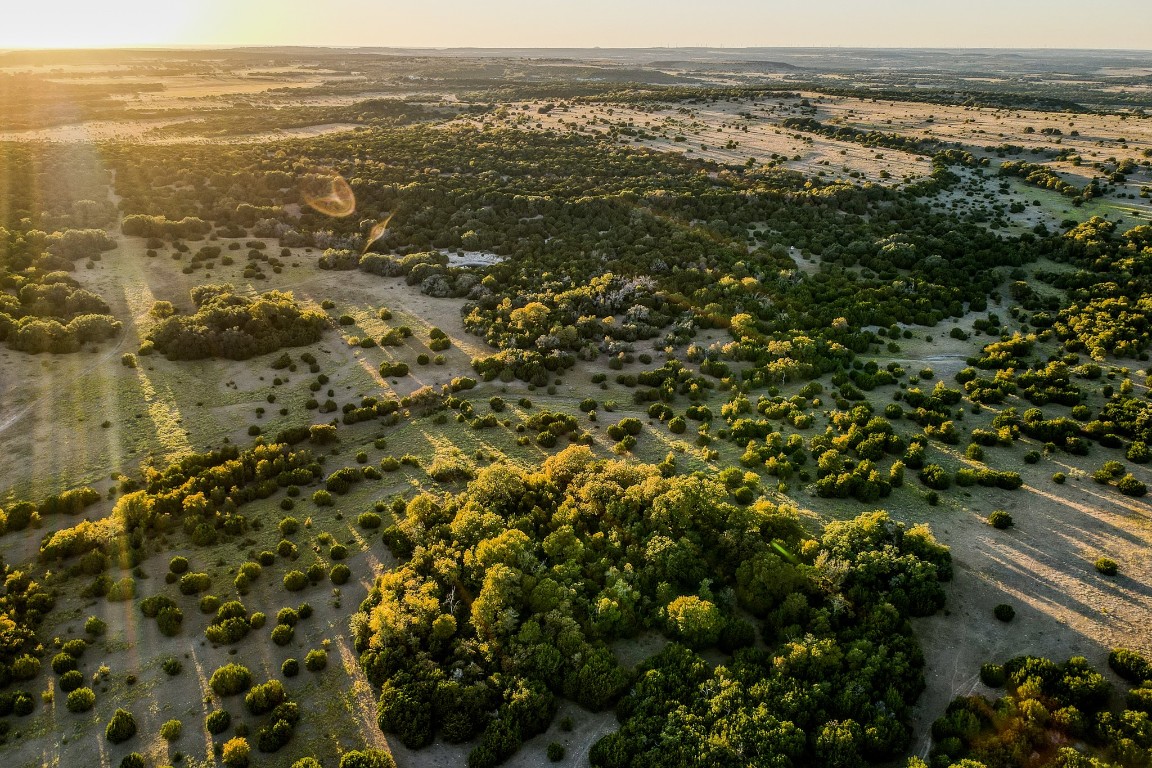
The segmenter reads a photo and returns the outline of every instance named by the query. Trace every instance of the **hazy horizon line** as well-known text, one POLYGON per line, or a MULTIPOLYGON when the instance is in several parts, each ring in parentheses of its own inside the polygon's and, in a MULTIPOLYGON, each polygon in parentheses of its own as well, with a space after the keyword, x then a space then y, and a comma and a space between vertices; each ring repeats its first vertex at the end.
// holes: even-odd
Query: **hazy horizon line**
POLYGON ((870 45, 800 45, 792 46, 770 45, 704 45, 700 44, 645 46, 499 46, 431 46, 427 45, 387 46, 354 44, 244 43, 215 44, 211 43, 171 43, 151 45, 41 46, 0 48, 0 54, 28 52, 109 51, 179 51, 267 49, 409 51, 624 51, 697 50, 751 51, 756 50, 854 50, 877 51, 1010 51, 1033 52, 1100 52, 1152 54, 1152 48, 1115 48, 1063 46, 1040 47, 1030 46, 892 46, 870 45))

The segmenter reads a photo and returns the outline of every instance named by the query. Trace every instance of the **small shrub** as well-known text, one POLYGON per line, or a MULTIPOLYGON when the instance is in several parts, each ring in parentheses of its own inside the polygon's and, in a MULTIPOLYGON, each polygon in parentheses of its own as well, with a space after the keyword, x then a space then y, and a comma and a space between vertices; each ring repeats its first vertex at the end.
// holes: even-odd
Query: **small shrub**
POLYGON ((92 709, 96 700, 95 694, 90 687, 81 687, 73 690, 68 694, 66 701, 66 706, 69 711, 75 713, 79 713, 86 712, 92 709))
POLYGON ((250 671, 242 665, 230 663, 214 671, 209 682, 211 688, 217 695, 224 697, 238 694, 248 689, 252 683, 252 676, 250 671))
POLYGON ((284 661, 281 667, 281 673, 287 678, 291 678, 297 676, 300 670, 300 663, 294 658, 289 658, 284 661))
POLYGON ((357 518, 357 524, 362 528, 366 530, 374 530, 379 528, 382 523, 382 519, 380 515, 374 512, 363 512, 357 518))
POLYGON ((989 514, 987 519, 988 523, 995 528, 1003 530, 1013 526, 1014 522, 1011 514, 1003 510, 996 510, 989 514))
POLYGON ((1114 576, 1118 573, 1119 567, 1118 562, 1106 557, 1101 557, 1096 560, 1094 564, 1095 569, 1100 573, 1107 576, 1114 576))
POLYGON ((326 668, 328 661, 327 652, 321 649, 316 649, 311 651, 306 655, 304 665, 307 670, 311 672, 320 672, 326 668))
POLYGON ((136 734, 137 726, 134 717, 129 711, 118 708, 106 726, 106 739, 113 744, 118 744, 128 740, 136 734))
POLYGON ((215 710, 208 715, 205 720, 205 726, 209 733, 215 735, 219 735, 228 729, 231 723, 231 716, 229 712, 225 710, 215 710))
POLYGON ((278 624, 273 629, 271 633, 271 640, 278 646, 285 646, 294 638, 294 630, 293 626, 285 624, 278 624))
POLYGON ((72 670, 61 675, 58 681, 61 691, 68 693, 72 692, 83 686, 85 679, 83 674, 77 670, 72 670))
POLYGON ((994 609, 994 614, 997 619, 1003 622, 1008 622, 1012 621, 1015 615, 1015 610, 1011 605, 1005 604, 998 604, 994 609))
POLYGON ((250 757, 250 747, 247 740, 242 737, 235 737, 224 743, 221 754, 221 759, 227 768, 248 768, 250 757))
POLYGON ((336 585, 342 585, 348 582, 351 572, 348 566, 338 562, 330 571, 329 576, 332 583, 336 585))
POLYGON ((283 578, 283 585, 286 590, 290 592, 295 592, 300 591, 307 587, 309 583, 308 577, 303 572, 296 570, 287 572, 283 578))
POLYGON ((563 745, 557 742, 553 742, 548 745, 546 752, 547 758, 552 762, 560 762, 565 757, 565 749, 563 745))
POLYGON ((180 674, 182 670, 182 663, 178 658, 170 656, 164 659, 162 663, 162 668, 165 673, 170 676, 175 676, 180 674))
POLYGON ((180 738, 182 731, 182 721, 175 719, 164 722, 160 729, 160 736, 166 741, 171 742, 180 738))
POLYGON ((1108 660, 1109 667, 1122 678, 1134 684, 1139 684, 1152 678, 1152 664, 1138 652, 1124 648, 1115 648, 1109 653, 1108 660))
POLYGON ((1000 688, 1005 684, 1007 676, 1003 666, 991 663, 986 663, 981 666, 980 673, 980 680, 987 686, 991 688, 1000 688))
POLYGON ((282 684, 277 680, 271 680, 263 684, 255 686, 246 694, 245 703, 248 710, 254 715, 261 715, 270 711, 284 702, 287 698, 287 694, 282 684))
POLYGON ((395 768, 395 762, 391 755, 381 750, 373 749, 354 750, 344 753, 339 764, 339 768, 395 768))

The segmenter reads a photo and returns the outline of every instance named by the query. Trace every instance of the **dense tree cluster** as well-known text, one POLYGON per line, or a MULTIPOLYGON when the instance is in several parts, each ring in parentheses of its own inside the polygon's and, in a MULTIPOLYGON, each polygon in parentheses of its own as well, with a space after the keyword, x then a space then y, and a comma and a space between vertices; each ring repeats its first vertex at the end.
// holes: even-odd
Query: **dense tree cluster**
POLYGON ((1134 686, 1126 692, 1123 708, 1112 709, 1112 685, 1081 656, 1060 664, 1038 657, 1017 657, 1001 665, 987 663, 981 670, 981 680, 992 688, 1005 688, 1004 696, 994 701, 978 695, 956 698, 932 728, 934 742, 931 764, 943 768, 956 761, 971 768, 1050 768, 1080 766, 1087 768, 1139 768, 1152 760, 1152 682, 1147 661, 1131 650, 1115 649, 1109 657, 1110 667, 1134 686))
POLYGON ((222 227, 242 226, 286 244, 329 248, 319 263, 326 268, 353 268, 398 276, 434 295, 468 296, 464 324, 502 352, 476 361, 477 372, 540 382, 581 356, 592 357, 643 340, 686 341, 700 328, 729 326, 729 319, 744 316, 729 356, 756 363, 749 376, 760 382, 815 375, 832 370, 836 357, 864 350, 877 339, 859 328, 904 323, 930 324, 985 306, 988 293, 1002 280, 998 268, 1022 264, 1035 255, 1026 237, 1014 242, 933 212, 910 191, 816 183, 785 172, 724 168, 666 153, 650 153, 588 136, 502 130, 392 128, 304 143, 308 157, 291 165, 249 148, 185 148, 179 158, 160 146, 115 157, 127 211, 178 220, 192 216, 222 227), (299 214, 284 205, 300 201, 294 183, 319 165, 345 173, 365 218, 329 219, 303 206, 299 214), (490 252, 503 259, 483 268, 452 266, 445 253, 455 250, 490 252), (788 247, 820 256, 828 267, 811 276, 796 272, 788 247), (361 258, 356 248, 375 225, 374 212, 390 214, 388 229, 361 258), (387 155, 389 164, 354 160, 387 155))
POLYGON ((381 688, 378 714, 381 727, 417 748, 438 735, 452 742, 480 737, 468 760, 471 766, 495 765, 515 751, 521 741, 547 728, 561 695, 594 710, 610 706, 636 682, 619 708, 623 728, 593 751, 596 765, 721 764, 747 748, 754 731, 765 756, 801 760, 821 754, 818 734, 839 732, 840 750, 858 750, 876 760, 894 755, 906 744, 908 708, 922 687, 920 652, 907 627, 907 616, 932 614, 944 603, 940 581, 951 577, 950 558, 923 527, 906 530, 881 512, 829 526, 819 541, 805 535, 794 512, 762 501, 746 507, 724 502, 724 488, 700 476, 664 478, 656 466, 595 460, 587 449, 573 446, 551 458, 534 474, 498 465, 481 470, 463 493, 441 500, 425 494, 398 506, 397 521, 384 536, 404 564, 380 576, 352 629, 368 678, 381 688), (604 642, 656 630, 679 641, 636 673, 621 666, 604 642), (731 666, 712 671, 689 649, 713 647, 736 654, 731 666), (675 743, 660 735, 668 716, 678 718, 675 743), (757 629, 771 651, 754 650, 757 629), (759 628, 740 616, 745 610, 757 618, 759 628), (856 691, 848 699, 834 691, 856 691))
POLYGON ((236 294, 231 284, 198 286, 192 290, 192 299, 197 311, 188 316, 174 315, 159 322, 147 337, 156 349, 171 359, 199 359, 211 357, 241 360, 278 350, 283 347, 307 345, 316 342, 328 325, 327 317, 321 313, 308 310, 301 310, 291 293, 272 291, 250 298, 236 294))

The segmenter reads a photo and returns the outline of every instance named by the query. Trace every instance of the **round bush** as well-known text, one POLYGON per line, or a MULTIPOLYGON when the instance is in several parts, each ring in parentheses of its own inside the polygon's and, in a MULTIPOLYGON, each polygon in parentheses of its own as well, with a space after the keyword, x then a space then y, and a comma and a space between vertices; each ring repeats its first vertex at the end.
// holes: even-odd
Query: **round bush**
POLYGON ((347 752, 343 755, 339 764, 339 768, 395 768, 395 762, 391 755, 384 751, 373 749, 355 750, 347 752))
POLYGON ((998 604, 994 609, 994 614, 997 619, 1003 622, 1008 622, 1012 621, 1015 615, 1015 610, 1011 605, 1005 604, 998 604))
POLYGON ((175 719, 164 722, 160 729, 160 735, 166 741, 171 742, 180 738, 182 731, 182 721, 175 719))
POLYGON ((12 712, 18 716, 27 716, 33 712, 35 705, 35 701, 29 693, 22 691, 17 691, 12 698, 12 712))
POLYGON ((357 519, 357 524, 362 528, 368 530, 373 530, 379 528, 382 523, 382 517, 374 512, 364 512, 359 515, 357 519))
POLYGON ((125 756, 119 764, 120 768, 146 768, 146 764, 143 756, 136 752, 132 752, 125 756))
POLYGON ((1095 569, 1100 573, 1107 576, 1115 576, 1118 572, 1119 567, 1117 562, 1107 557, 1101 557, 1096 560, 1094 564, 1095 569))
POLYGON ((182 663, 178 658, 169 656, 165 658, 162 663, 162 668, 164 672, 170 676, 177 676, 182 670, 182 663))
POLYGON ((293 626, 285 624, 277 624, 271 632, 271 640, 278 646, 284 646, 291 642, 294 636, 294 630, 293 626))
POLYGON ((345 559, 347 556, 348 551, 346 546, 342 544, 334 544, 330 549, 329 555, 332 560, 339 561, 345 559))
POLYGON ((215 670, 210 679, 210 686, 216 694, 223 697, 238 694, 248 689, 252 683, 252 674, 245 666, 231 663, 215 670))
POLYGON ((113 744, 118 744, 128 740, 136 734, 137 726, 133 716, 129 711, 118 708, 106 726, 106 739, 113 744))
POLYGON ((563 745, 557 742, 553 742, 548 745, 546 752, 548 759, 552 762, 559 762, 565 757, 565 749, 563 745))
POLYGON ((85 678, 83 674, 77 670, 73 670, 66 672, 60 676, 58 683, 60 688, 63 692, 69 693, 74 691, 83 686, 85 678))
POLYGON ((224 743, 221 754, 221 758, 224 764, 229 768, 245 768, 249 765, 250 753, 250 748, 246 739, 241 737, 235 737, 224 743))
POLYGON ((215 710, 208 715, 205 720, 205 726, 209 733, 217 736, 227 730, 231 723, 231 716, 229 712, 225 710, 215 710))
POLYGON ((1053 482, 1057 484, 1064 484, 1067 478, 1064 472, 1055 472, 1052 477, 1053 482))
POLYGON ((342 585, 348 582, 351 574, 350 568, 342 563, 339 563, 332 567, 329 576, 332 583, 338 585, 342 585))
POLYGON ((288 678, 294 677, 298 675, 300 670, 300 663, 294 658, 289 658, 284 661, 281 667, 281 671, 284 676, 288 678))
POLYGON ((79 713, 86 712, 92 709, 96 701, 95 693, 89 687, 82 687, 72 690, 68 695, 66 701, 66 706, 69 711, 75 713, 79 713))
POLYGON ((83 639, 74 639, 64 643, 61 648, 62 652, 67 654, 77 659, 81 658, 87 649, 88 643, 83 639))
POLYGON ((182 556, 175 556, 170 561, 169 566, 169 570, 173 573, 181 575, 187 572, 189 568, 189 562, 187 558, 182 556))
POLYGON ((70 654, 61 652, 52 657, 51 665, 54 673, 58 675, 62 675, 67 672, 77 669, 77 659, 70 654))
POLYGON ((303 572, 296 570, 288 572, 283 578, 283 585, 286 590, 290 592, 295 592, 300 591, 307 587, 309 583, 308 577, 303 572))
POLYGON ((183 619, 183 613, 179 607, 162 609, 157 616, 157 625, 162 634, 171 637, 179 633, 183 619))
POLYGON ((328 661, 327 652, 321 649, 316 649, 311 651, 306 655, 304 665, 307 670, 311 672, 320 672, 326 668, 328 661))
POLYGON ((1014 522, 1011 514, 1003 510, 996 510, 989 514, 987 520, 989 524, 998 529, 1006 529, 1013 526, 1014 522))

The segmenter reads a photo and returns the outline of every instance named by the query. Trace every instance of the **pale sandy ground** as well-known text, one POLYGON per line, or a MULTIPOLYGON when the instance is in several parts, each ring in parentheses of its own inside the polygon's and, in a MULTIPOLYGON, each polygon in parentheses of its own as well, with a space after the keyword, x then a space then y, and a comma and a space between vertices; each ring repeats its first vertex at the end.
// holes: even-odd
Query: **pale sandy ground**
MULTIPOLYGON (((752 157, 758 164, 772 161, 807 174, 825 173, 824 179, 851 178, 852 171, 873 182, 890 184, 927 175, 932 170, 925 157, 886 148, 869 149, 854 142, 843 142, 781 128, 780 123, 788 117, 812 117, 821 123, 964 144, 980 155, 990 156, 993 148, 1003 144, 1046 149, 1073 149, 1084 158, 1080 166, 1028 153, 1006 158, 1050 165, 1068 181, 1081 187, 1100 172, 1091 165, 1111 159, 1145 161, 1144 151, 1152 147, 1152 120, 1114 115, 1075 115, 1019 110, 1003 110, 827 96, 801 93, 811 108, 803 109, 799 100, 767 97, 753 101, 720 102, 707 104, 667 104, 636 107, 596 103, 566 105, 562 103, 546 115, 538 113, 543 101, 510 104, 499 114, 497 122, 526 129, 606 133, 612 127, 630 126, 648 133, 651 138, 621 137, 625 143, 665 151, 681 152, 729 164, 742 164, 752 157), (1061 136, 1040 133, 1045 127, 1061 130, 1061 136)), ((1124 184, 1124 191, 1137 194, 1152 181, 1152 177, 1144 167, 1124 184)), ((1148 212, 1147 198, 1122 202, 1148 212)), ((460 120, 484 120, 469 115, 460 120)), ((994 159, 992 173, 1000 161, 994 159)))

